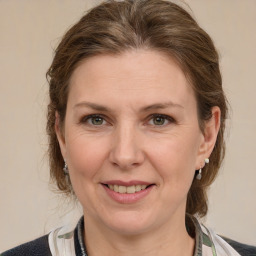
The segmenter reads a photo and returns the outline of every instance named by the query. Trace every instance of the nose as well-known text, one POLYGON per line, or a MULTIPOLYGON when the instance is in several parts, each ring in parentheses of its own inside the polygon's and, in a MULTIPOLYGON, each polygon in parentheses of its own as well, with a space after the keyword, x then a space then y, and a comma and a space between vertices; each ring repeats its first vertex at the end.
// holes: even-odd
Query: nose
POLYGON ((145 157, 142 148, 143 145, 141 140, 140 139, 140 132, 134 127, 126 125, 122 125, 124 126, 118 128, 113 135, 112 146, 109 158, 112 164, 119 167, 120 169, 124 170, 128 170, 140 165, 143 163, 145 157))

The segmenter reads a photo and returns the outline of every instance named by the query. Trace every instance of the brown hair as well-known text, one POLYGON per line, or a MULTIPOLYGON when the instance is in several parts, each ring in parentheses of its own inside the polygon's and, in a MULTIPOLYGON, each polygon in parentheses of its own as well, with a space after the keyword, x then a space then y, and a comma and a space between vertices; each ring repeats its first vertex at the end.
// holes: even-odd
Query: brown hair
POLYGON ((119 54, 131 49, 146 49, 159 51, 171 56, 177 61, 192 85, 197 99, 199 124, 202 132, 204 121, 211 119, 211 110, 213 106, 218 106, 221 111, 221 124, 216 143, 210 158, 210 163, 205 166, 201 181, 194 179, 188 194, 186 212, 190 214, 206 215, 208 209, 207 204, 207 188, 214 181, 224 156, 225 146, 223 137, 227 112, 227 104, 222 87, 222 81, 219 66, 219 58, 211 38, 196 22, 187 11, 175 4, 165 0, 129 0, 119 1, 109 0, 92 9, 75 24, 64 36, 56 50, 52 64, 47 73, 49 84, 50 102, 48 106, 48 115, 47 130, 49 137, 49 155, 51 178, 56 182, 59 189, 68 194, 71 190, 63 171, 64 162, 55 132, 55 112, 59 112, 61 124, 64 122, 69 88, 69 81, 72 74, 81 61, 87 58, 101 54, 119 54))

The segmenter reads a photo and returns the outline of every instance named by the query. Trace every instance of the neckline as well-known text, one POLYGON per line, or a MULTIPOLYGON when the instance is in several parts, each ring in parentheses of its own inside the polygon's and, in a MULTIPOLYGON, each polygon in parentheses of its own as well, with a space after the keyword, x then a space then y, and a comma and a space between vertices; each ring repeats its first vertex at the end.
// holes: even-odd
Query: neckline
MULTIPOLYGON (((75 251, 77 256, 88 256, 86 249, 86 247, 84 241, 84 216, 82 216, 79 220, 75 230, 74 239, 75 237, 75 251)), ((197 218, 191 215, 187 214, 186 217, 190 220, 192 221, 194 230, 195 238, 194 236, 195 242, 195 248, 193 256, 202 256, 202 249, 204 241, 204 234, 198 221, 197 218)))

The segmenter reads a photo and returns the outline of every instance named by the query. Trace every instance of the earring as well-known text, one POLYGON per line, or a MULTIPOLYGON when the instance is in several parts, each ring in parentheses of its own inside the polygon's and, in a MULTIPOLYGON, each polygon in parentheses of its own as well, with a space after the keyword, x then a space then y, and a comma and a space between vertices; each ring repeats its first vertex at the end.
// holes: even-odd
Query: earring
POLYGON ((64 159, 65 164, 64 165, 63 172, 64 170, 65 175, 68 175, 69 173, 68 166, 65 160, 64 159))
POLYGON ((64 161, 64 165, 63 169, 65 176, 65 181, 67 186, 68 192, 72 193, 70 194, 73 195, 74 195, 74 193, 71 182, 69 172, 68 166, 65 160, 64 161))
POLYGON ((202 176, 202 168, 200 168, 197 175, 196 174, 196 179, 199 180, 201 180, 202 176))
MULTIPOLYGON (((202 176, 202 168, 204 167, 201 167, 198 171, 197 176, 196 174, 196 179, 199 180, 201 180, 202 176)), ((208 164, 209 162, 209 158, 206 158, 205 160, 205 164, 208 164)))

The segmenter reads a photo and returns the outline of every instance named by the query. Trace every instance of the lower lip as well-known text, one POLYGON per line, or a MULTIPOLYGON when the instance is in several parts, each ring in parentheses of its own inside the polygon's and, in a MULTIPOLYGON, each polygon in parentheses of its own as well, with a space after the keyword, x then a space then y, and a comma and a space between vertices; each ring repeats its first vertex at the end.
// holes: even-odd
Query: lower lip
POLYGON ((152 185, 149 187, 145 189, 138 192, 129 194, 130 193, 119 193, 112 190, 107 187, 108 186, 102 185, 105 190, 110 197, 117 202, 123 204, 131 204, 136 202, 146 197, 150 192, 153 189, 154 185, 152 185))

